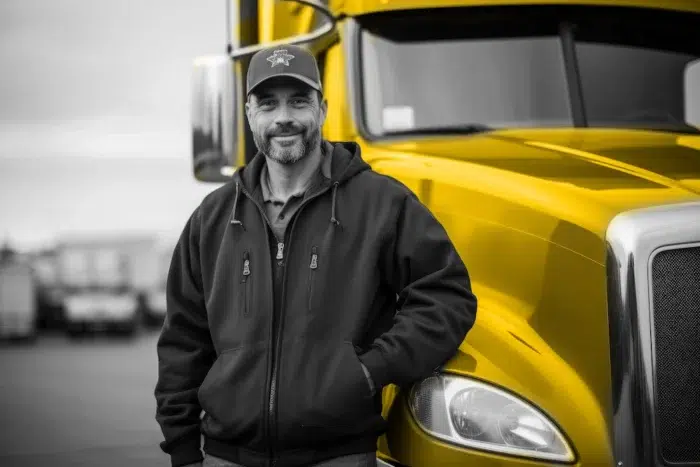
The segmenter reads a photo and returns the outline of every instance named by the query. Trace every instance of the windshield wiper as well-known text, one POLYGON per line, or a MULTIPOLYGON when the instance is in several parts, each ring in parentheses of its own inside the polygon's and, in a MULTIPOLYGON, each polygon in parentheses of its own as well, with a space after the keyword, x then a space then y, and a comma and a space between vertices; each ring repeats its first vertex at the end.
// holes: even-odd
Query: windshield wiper
POLYGON ((495 129, 486 125, 477 123, 468 123, 464 124, 460 124, 435 127, 424 127, 399 130, 394 130, 385 132, 385 136, 404 135, 422 135, 445 134, 475 134, 494 131, 495 129))

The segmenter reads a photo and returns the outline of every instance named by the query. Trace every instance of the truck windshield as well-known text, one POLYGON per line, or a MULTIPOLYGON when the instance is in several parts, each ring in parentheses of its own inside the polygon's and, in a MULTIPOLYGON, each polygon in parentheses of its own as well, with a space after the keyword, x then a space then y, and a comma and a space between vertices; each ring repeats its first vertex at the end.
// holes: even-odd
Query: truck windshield
POLYGON ((447 8, 372 15, 360 19, 359 47, 363 125, 373 137, 398 133, 473 132, 493 128, 553 127, 619 127, 698 132, 689 115, 700 112, 700 102, 689 103, 689 85, 700 88, 699 74, 695 73, 692 84, 688 70, 694 64, 700 64, 700 15, 614 7, 509 7, 493 8, 447 8))

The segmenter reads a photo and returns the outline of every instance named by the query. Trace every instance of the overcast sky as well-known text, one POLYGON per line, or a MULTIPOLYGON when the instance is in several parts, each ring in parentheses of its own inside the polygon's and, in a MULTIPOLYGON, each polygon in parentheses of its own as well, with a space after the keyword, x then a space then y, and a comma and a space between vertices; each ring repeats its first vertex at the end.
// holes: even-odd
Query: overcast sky
POLYGON ((190 135, 190 69, 195 56, 223 53, 225 45, 225 0, 4 0, 0 1, 0 209, 0 243, 8 236, 14 245, 24 248, 52 241, 62 232, 156 230, 176 235, 203 196, 218 186, 196 182, 191 175, 190 135))

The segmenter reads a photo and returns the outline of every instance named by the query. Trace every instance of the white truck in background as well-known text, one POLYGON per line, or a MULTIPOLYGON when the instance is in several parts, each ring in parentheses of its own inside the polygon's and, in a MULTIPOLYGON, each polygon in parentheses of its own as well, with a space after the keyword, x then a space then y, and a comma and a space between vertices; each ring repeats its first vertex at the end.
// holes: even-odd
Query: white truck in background
POLYGON ((23 261, 12 257, 0 258, 0 339, 19 339, 33 341, 37 333, 37 322, 36 285, 31 265, 23 261))
POLYGON ((69 336, 75 337, 99 331, 115 332, 120 334, 131 335, 137 330, 139 321, 137 310, 137 293, 131 286, 132 267, 131 262, 133 243, 124 239, 98 238, 85 238, 61 241, 58 246, 56 258, 58 271, 64 295, 65 329, 69 336))
POLYGON ((165 316, 164 284, 171 253, 170 249, 163 246, 156 235, 132 235, 127 234, 107 237, 93 236, 75 236, 61 240, 56 247, 57 271, 64 295, 64 326, 71 337, 94 331, 115 331, 121 334, 131 335, 143 324, 153 326, 160 324, 165 316))

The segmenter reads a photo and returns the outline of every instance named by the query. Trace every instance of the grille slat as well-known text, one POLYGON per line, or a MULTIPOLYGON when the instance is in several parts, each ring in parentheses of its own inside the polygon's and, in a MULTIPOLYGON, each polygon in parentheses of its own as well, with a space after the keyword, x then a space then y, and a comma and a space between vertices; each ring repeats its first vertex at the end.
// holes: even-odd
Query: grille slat
POLYGON ((665 463, 691 463, 700 462, 700 246, 660 251, 653 259, 651 273, 652 281, 655 357, 656 411, 659 450, 665 463))

